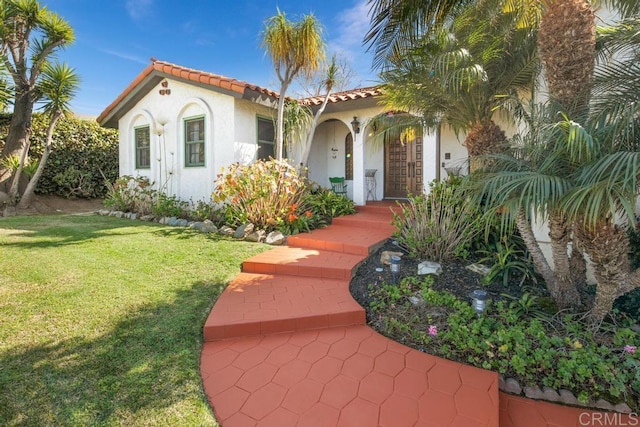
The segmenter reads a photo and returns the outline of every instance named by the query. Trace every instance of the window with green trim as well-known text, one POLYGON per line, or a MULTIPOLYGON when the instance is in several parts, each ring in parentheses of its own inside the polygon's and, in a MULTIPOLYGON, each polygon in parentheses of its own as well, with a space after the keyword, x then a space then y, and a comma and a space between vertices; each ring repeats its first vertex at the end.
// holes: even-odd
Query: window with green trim
POLYGON ((150 129, 148 125, 143 127, 139 127, 134 129, 135 146, 135 155, 136 169, 146 169, 150 168, 150 129))
POLYGON ((258 147, 257 152, 257 159, 262 160, 268 160, 270 157, 275 158, 275 148, 274 144, 275 138, 275 127, 272 119, 257 116, 257 143, 258 147))
POLYGON ((185 167, 201 166, 205 166, 205 121, 204 117, 187 119, 184 121, 185 135, 185 167))

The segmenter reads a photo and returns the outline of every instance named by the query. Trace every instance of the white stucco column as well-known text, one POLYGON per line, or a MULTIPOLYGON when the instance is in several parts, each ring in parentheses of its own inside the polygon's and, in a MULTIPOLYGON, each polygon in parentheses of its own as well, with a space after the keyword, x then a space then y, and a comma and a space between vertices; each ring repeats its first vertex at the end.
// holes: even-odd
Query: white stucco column
POLYGON ((427 134, 426 130, 423 134, 423 179, 425 192, 429 192, 429 183, 437 178, 437 170, 440 166, 440 158, 438 158, 437 139, 437 133, 434 131, 427 134))
MULTIPOLYGON (((366 205, 365 171, 365 156, 364 143, 365 133, 363 128, 359 133, 353 134, 354 138, 353 147, 353 200, 356 205, 366 205)), ((364 124, 366 121, 361 119, 364 124)))

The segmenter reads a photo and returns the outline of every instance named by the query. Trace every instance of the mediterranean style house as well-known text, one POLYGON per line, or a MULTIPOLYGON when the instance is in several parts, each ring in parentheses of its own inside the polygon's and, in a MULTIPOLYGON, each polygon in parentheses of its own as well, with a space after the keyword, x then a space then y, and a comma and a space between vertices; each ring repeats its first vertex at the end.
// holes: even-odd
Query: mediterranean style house
MULTIPOLYGON (((236 162, 247 163, 260 159, 266 159, 274 154, 275 117, 278 93, 246 82, 153 59, 136 78, 96 119, 101 125, 119 129, 119 161, 120 175, 148 177, 160 190, 184 200, 210 200, 216 176, 226 167, 236 162)), ((444 176, 449 172, 466 168, 467 152, 453 132, 427 133, 410 141, 390 140, 383 144, 374 142, 369 124, 371 119, 385 110, 379 105, 380 91, 373 86, 332 94, 316 129, 308 161, 308 177, 324 187, 330 187, 329 177, 345 177, 348 196, 358 205, 364 205, 367 200, 400 199, 423 191, 426 183, 444 176)), ((315 112, 323 102, 321 97, 300 99, 315 112)), ((296 153, 289 153, 296 163, 296 153)))

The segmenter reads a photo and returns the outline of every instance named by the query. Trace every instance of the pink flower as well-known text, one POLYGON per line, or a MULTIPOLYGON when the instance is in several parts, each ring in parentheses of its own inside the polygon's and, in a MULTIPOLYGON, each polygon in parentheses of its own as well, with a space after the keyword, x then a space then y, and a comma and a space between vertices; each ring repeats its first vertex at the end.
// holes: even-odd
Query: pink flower
POLYGON ((428 334, 431 336, 437 336, 438 333, 437 328, 435 325, 430 325, 428 330, 428 334))
POLYGON ((625 345, 624 350, 624 352, 632 354, 636 353, 637 349, 637 347, 632 345, 625 345))

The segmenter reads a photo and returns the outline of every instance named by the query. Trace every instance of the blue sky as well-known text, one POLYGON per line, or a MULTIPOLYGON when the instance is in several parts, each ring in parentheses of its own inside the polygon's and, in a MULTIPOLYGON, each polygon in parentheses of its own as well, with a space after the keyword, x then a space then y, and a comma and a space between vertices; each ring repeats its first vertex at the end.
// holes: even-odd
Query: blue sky
POLYGON ((260 45, 260 35, 266 19, 276 13, 277 8, 286 13, 289 19, 295 20, 304 14, 313 13, 323 25, 329 53, 339 53, 350 62, 353 73, 349 87, 369 86, 375 82, 375 74, 371 69, 371 56, 362 45, 362 40, 369 27, 367 0, 95 0, 41 0, 41 3, 67 20, 75 30, 76 42, 58 54, 57 58, 75 68, 81 79, 81 88, 72 105, 76 114, 96 116, 105 109, 150 62, 151 56, 161 60, 242 80, 275 90, 280 88, 271 63, 260 45))

